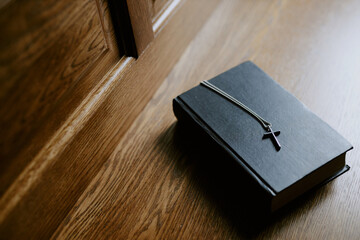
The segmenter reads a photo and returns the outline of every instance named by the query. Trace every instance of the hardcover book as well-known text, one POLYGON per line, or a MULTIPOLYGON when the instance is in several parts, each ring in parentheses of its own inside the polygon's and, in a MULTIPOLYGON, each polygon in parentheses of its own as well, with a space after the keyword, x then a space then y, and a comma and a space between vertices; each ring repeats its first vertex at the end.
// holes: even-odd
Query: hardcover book
MULTIPOLYGON (((178 120, 188 126, 194 126, 210 140, 218 145, 242 170, 239 174, 247 175, 243 181, 248 181, 255 184, 267 200, 267 207, 270 212, 274 212, 292 200, 313 188, 329 181, 345 172, 349 169, 345 162, 345 154, 352 148, 351 144, 332 128, 313 113, 303 104, 254 64, 250 62, 245 62, 215 77, 208 82, 248 108, 250 112, 207 86, 201 84, 180 95, 173 100, 173 109, 178 120), (266 132, 261 124, 253 113, 271 122, 271 132, 266 132), (280 144, 277 148, 276 141, 280 144)), ((222 164, 222 159, 218 159, 218 164, 222 164)))

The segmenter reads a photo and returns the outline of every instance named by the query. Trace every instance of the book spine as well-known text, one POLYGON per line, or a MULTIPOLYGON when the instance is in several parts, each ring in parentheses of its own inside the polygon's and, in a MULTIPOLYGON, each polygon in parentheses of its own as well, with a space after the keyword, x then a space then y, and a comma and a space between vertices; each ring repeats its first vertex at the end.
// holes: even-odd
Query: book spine
POLYGON ((225 154, 229 155, 231 159, 235 159, 237 163, 239 163, 241 170, 238 174, 245 176, 249 176, 244 178, 246 183, 251 186, 255 189, 252 193, 257 192, 257 193, 262 192, 259 194, 255 194, 256 196, 267 200, 266 205, 261 207, 263 207, 262 211, 270 211, 270 205, 272 200, 276 195, 263 181, 256 176, 243 162, 243 160, 238 158, 227 146, 211 129, 211 128, 204 123, 184 102, 178 97, 173 100, 173 109, 174 113, 180 124, 184 124, 190 130, 192 134, 198 136, 200 135, 202 139, 207 140, 209 144, 215 145, 221 149, 225 154))

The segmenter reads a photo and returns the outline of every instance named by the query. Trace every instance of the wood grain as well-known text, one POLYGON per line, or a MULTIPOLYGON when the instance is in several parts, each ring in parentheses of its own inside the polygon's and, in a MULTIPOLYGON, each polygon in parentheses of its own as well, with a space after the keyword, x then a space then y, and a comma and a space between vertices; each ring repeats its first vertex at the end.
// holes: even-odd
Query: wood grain
POLYGON ((138 58, 153 39, 154 37, 149 7, 147 2, 143 1, 127 0, 123 1, 109 0, 108 2, 117 39, 118 44, 120 47, 120 54, 123 55, 135 57, 138 58))
POLYGON ((147 4, 143 2, 135 0, 127 0, 127 5, 131 22, 132 32, 134 36, 136 48, 136 56, 140 56, 141 54, 153 39, 154 35, 152 27, 152 22, 149 8, 147 4))
POLYGON ((2 194, 12 181, 29 161, 29 151, 26 157, 19 157, 22 151, 28 148, 31 141, 41 132, 35 144, 40 148, 48 135, 53 133, 86 95, 93 86, 94 82, 98 80, 87 76, 98 72, 108 71, 112 64, 97 66, 93 64, 102 61, 113 64, 116 57, 116 51, 109 50, 103 31, 96 2, 80 0, 81 1, 64 1, 60 3, 56 1, 39 2, 21 1, 13 1, 2 8, 0 16, 1 32, 0 53, 0 99, 2 103, 0 110, 0 126, 1 131, 0 146, 0 193, 2 194), (44 133, 44 128, 51 123, 53 126, 48 134, 44 133), (73 104, 60 109, 70 97, 73 104), (75 92, 76 96, 70 95, 75 92))
POLYGON ((152 19, 152 22, 155 22, 166 8, 174 1, 172 0, 148 0, 149 7, 152 19))
MULTIPOLYGON (((109 7, 109 2, 106 0, 97 0, 96 3, 98 7, 99 14, 100 20, 102 24, 102 27, 105 38, 106 44, 110 51, 115 53, 119 51, 119 48, 116 41, 116 37, 115 35, 114 28, 109 7)), ((119 55, 122 56, 124 55, 119 55)))
POLYGON ((235 239, 239 238, 278 239, 357 239, 360 234, 360 182, 359 161, 360 131, 358 126, 360 99, 359 69, 360 57, 360 33, 357 27, 360 17, 357 13, 359 1, 345 1, 240 1, 223 1, 187 49, 149 103, 119 142, 116 148, 58 228, 52 238, 68 238, 95 239, 99 237, 113 239, 190 239, 235 239), (176 143, 176 121, 172 113, 171 99, 203 80, 208 79, 248 59, 252 60, 272 76, 283 86, 294 94, 312 110, 347 138, 356 148, 347 155, 347 162, 352 168, 349 172, 322 188, 303 197, 275 215, 269 223, 254 232, 249 232, 240 223, 247 220, 242 215, 230 216, 221 210, 225 207, 215 203, 199 182, 199 176, 194 161, 203 154, 190 145, 176 143))
POLYGON ((106 75, 105 67, 112 67, 116 59, 108 51, 104 52, 91 70, 83 76, 85 83, 78 81, 56 109, 56 114, 51 116, 52 121, 43 123, 45 129, 41 134, 35 135, 28 148, 22 150, 16 161, 21 162, 24 157, 28 161, 15 177, 11 176, 1 175, 9 184, 0 200, 0 237, 6 239, 37 238, 49 238, 64 219, 79 197, 98 172, 105 161, 113 151, 116 145, 177 61, 186 47, 205 22, 219 2, 215 0, 209 1, 186 2, 173 14, 169 18, 166 25, 161 29, 152 43, 136 61, 132 58, 125 57, 106 75), (126 63, 125 69, 121 69, 121 61, 126 63), (65 117, 61 114, 69 112, 68 108, 73 110, 65 117), (192 26, 188 28, 180 28, 184 24, 192 26), (203 14, 197 14, 201 8, 203 14), (79 94, 83 97, 78 99, 79 94))

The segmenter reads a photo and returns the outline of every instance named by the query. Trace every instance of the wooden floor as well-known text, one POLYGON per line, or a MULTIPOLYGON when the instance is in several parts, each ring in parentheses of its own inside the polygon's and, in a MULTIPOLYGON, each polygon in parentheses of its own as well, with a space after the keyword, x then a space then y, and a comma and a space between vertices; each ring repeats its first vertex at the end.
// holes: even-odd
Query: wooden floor
POLYGON ((228 0, 222 1, 202 29, 191 43, 151 100, 118 144, 116 149, 90 183, 68 215, 53 234, 53 238, 67 238, 98 239, 102 238, 125 239, 214 239, 258 238, 273 239, 355 239, 360 237, 360 99, 360 2, 356 0, 300 1, 277 1, 228 0), (193 162, 202 155, 190 146, 185 147, 176 140, 177 125, 172 110, 172 99, 184 91, 246 60, 251 60, 302 101, 314 112, 351 142, 355 148, 347 156, 347 162, 351 167, 350 171, 331 183, 305 196, 274 216, 267 224, 252 231, 241 225, 245 216, 230 217, 222 211, 223 206, 217 204, 203 189, 199 183, 193 162))

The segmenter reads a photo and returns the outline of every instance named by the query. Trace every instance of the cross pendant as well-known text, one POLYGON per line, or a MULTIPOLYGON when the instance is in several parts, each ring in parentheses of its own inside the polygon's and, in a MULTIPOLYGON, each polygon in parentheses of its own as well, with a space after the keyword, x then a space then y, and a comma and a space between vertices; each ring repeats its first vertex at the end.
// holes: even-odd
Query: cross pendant
POLYGON ((267 138, 271 138, 272 141, 277 151, 279 151, 281 148, 281 146, 278 140, 277 140, 276 136, 280 135, 280 131, 275 131, 275 132, 272 130, 270 126, 268 128, 268 132, 263 134, 263 139, 267 138))

